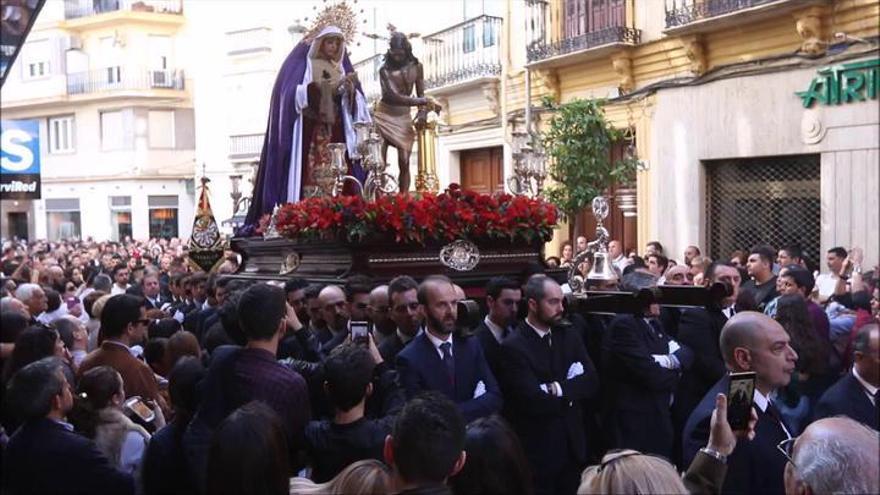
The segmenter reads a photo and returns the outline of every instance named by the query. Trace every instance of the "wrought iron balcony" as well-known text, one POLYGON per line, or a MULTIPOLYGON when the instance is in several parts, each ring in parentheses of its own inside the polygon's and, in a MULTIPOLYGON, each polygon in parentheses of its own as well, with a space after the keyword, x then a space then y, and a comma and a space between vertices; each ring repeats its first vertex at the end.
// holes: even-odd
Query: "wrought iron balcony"
POLYGON ((666 10, 666 28, 673 28, 687 25, 693 22, 727 14, 750 8, 772 3, 779 3, 779 0, 666 0, 665 6, 666 10))
POLYGON ((229 158, 235 160, 240 160, 259 159, 262 149, 264 141, 264 134, 260 133, 258 134, 235 135, 229 136, 228 151, 229 158))
POLYGON ((561 38, 555 40, 549 33, 547 23, 550 18, 550 4, 545 0, 526 0, 527 8, 527 20, 526 33, 528 41, 527 56, 529 62, 536 62, 555 57, 584 51, 615 44, 638 44, 640 40, 640 30, 627 26, 626 19, 626 0, 579 0, 565 2, 563 12, 563 32, 561 38))
POLYGON ((118 11, 145 12, 179 15, 183 12, 181 0, 65 0, 65 19, 73 19, 118 11))
POLYGON ((379 78, 379 71, 383 63, 384 58, 384 54, 377 54, 354 64, 354 68, 356 72, 363 91, 365 96, 368 101, 373 101, 381 97, 381 86, 379 78))
POLYGON ((126 90, 159 90, 163 89, 184 90, 184 74, 182 70, 135 68, 115 66, 90 71, 75 73, 67 75, 67 90, 69 95, 73 95, 126 90))
POLYGON ((425 51, 423 62, 426 89, 432 89, 459 83, 478 78, 498 76, 501 74, 501 38, 502 18, 484 15, 463 22, 444 30, 424 37, 425 51))

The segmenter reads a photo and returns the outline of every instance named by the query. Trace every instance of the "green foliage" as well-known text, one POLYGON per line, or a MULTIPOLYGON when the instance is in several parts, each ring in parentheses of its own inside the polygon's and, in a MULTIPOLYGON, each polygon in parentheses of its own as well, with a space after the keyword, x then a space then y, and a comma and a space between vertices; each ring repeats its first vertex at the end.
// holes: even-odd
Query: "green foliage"
POLYGON ((545 100, 544 105, 555 112, 543 137, 542 144, 550 158, 548 170, 550 176, 555 182, 544 190, 545 197, 568 215, 572 216, 591 203, 593 198, 604 193, 613 183, 630 184, 635 176, 637 161, 633 158, 611 161, 611 145, 623 138, 623 133, 610 125, 605 119, 601 101, 576 99, 568 103, 560 105, 545 100))

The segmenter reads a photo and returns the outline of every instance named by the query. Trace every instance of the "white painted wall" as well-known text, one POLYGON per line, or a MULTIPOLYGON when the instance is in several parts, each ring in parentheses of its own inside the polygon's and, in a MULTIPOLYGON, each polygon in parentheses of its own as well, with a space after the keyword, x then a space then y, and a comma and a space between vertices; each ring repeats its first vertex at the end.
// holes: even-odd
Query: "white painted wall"
POLYGON ((785 72, 724 80, 699 86, 665 90, 658 92, 652 122, 653 133, 649 160, 651 168, 650 215, 650 238, 659 240, 676 256, 689 244, 706 245, 705 218, 705 177, 701 160, 818 153, 822 155, 822 189, 821 248, 825 250, 835 245, 858 246, 865 248, 865 266, 874 266, 880 257, 880 243, 878 237, 880 210, 878 144, 880 140, 880 108, 876 100, 804 109, 795 92, 807 89, 818 67, 785 72), (818 123, 820 141, 811 144, 810 134, 818 123))

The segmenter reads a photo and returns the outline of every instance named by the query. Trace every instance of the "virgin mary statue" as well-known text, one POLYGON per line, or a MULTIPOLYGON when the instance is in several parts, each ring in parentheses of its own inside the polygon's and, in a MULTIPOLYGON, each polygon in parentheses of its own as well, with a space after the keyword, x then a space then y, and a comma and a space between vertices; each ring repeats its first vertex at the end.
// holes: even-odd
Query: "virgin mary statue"
MULTIPOLYGON (((280 69, 273 90, 266 133, 250 207, 246 219, 246 226, 255 226, 262 215, 271 212, 275 205, 298 201, 309 196, 314 184, 312 174, 316 167, 329 164, 330 156, 326 145, 335 142, 345 142, 349 156, 354 156, 356 143, 353 123, 371 121, 366 101, 347 53, 343 32, 335 26, 326 26, 317 35, 299 43, 288 56, 280 69)), ((363 181, 364 173, 359 163, 348 160, 349 174, 363 181)), ((345 190, 350 194, 356 191, 345 190)))

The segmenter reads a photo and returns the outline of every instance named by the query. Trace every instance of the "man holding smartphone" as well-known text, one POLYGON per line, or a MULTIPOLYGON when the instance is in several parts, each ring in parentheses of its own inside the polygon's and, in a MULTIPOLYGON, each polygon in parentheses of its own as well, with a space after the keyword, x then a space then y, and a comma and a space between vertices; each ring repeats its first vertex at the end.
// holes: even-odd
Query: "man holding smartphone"
MULTIPOLYGON (((775 391, 789 384, 797 359, 797 354, 791 346, 789 336, 780 324, 764 314, 753 312, 741 312, 732 317, 723 327, 720 338, 720 347, 727 369, 733 373, 754 372, 754 391, 751 403, 756 411, 758 419, 755 429, 755 438, 750 442, 740 442, 728 457, 714 451, 707 453, 727 463, 729 467, 722 493, 784 493, 783 472, 786 460, 775 448, 779 443, 792 436, 771 398, 775 391)), ((709 435, 710 421, 717 393, 729 394, 731 387, 731 376, 725 375, 709 391, 688 419, 683 435, 684 465, 688 465, 700 449, 705 446, 709 435)), ((729 418, 735 415, 735 411, 728 411, 729 418)))

